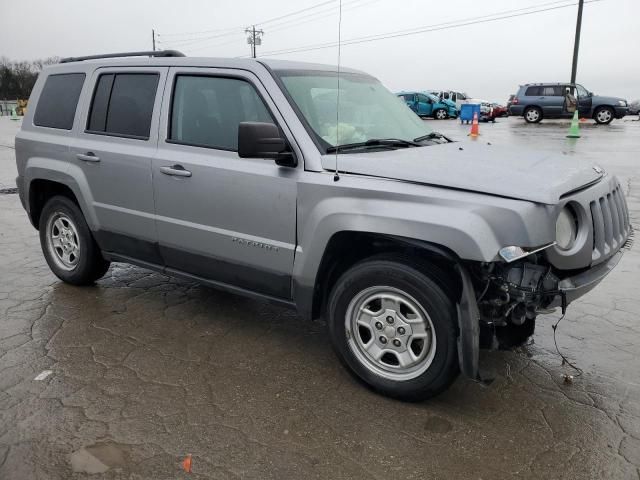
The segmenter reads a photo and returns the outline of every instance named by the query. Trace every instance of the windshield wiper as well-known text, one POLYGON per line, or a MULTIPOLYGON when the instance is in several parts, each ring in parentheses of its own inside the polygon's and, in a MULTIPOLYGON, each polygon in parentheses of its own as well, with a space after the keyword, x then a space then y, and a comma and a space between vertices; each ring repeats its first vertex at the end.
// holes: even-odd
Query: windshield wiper
POLYGON ((418 147, 423 146, 414 141, 392 138, 386 138, 384 139, 370 139, 364 142, 351 143, 328 147, 326 152, 330 153, 342 150, 351 149, 375 147, 403 147, 407 148, 413 146, 418 147))
POLYGON ((448 143, 452 141, 447 137, 440 133, 435 131, 420 137, 415 138, 413 142, 418 142, 426 140, 435 139, 444 139, 448 141, 448 143))

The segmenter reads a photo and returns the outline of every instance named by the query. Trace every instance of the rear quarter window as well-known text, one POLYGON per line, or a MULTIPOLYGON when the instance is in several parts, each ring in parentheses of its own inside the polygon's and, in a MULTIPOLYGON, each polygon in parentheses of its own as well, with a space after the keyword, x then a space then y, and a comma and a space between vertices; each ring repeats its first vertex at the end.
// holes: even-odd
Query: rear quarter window
POLYGON ((67 74, 59 74, 49 75, 46 80, 38 101, 34 117, 34 124, 37 126, 68 130, 72 129, 74 119, 79 99, 86 75, 83 73, 71 73, 67 74))

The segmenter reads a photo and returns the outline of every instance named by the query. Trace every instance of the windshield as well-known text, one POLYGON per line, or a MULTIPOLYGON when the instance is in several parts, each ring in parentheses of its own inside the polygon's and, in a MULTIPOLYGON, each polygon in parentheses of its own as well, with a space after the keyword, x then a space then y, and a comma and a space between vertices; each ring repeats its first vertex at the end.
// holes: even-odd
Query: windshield
POLYGON ((310 131, 323 151, 336 146, 364 142, 375 139, 397 139, 411 142, 414 139, 428 135, 431 131, 416 114, 412 112, 402 99, 390 92, 375 78, 362 74, 340 73, 340 101, 339 124, 336 125, 338 76, 336 72, 306 71, 279 71, 278 75, 291 99, 304 119, 310 131))

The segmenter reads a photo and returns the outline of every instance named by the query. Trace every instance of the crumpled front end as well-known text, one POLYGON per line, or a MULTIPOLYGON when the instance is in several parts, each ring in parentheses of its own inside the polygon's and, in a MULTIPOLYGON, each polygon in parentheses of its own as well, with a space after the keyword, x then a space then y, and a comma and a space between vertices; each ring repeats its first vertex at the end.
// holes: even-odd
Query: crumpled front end
POLYGON ((482 347, 507 348, 522 344, 534 332, 536 315, 546 313, 559 306, 564 311, 570 303, 593 289, 619 262, 632 234, 626 202, 621 186, 617 178, 605 178, 601 182, 583 189, 564 195, 557 209, 576 223, 569 230, 571 234, 557 233, 558 241, 529 254, 521 251, 522 255, 502 262, 480 263, 469 266, 474 282, 480 319, 482 347))

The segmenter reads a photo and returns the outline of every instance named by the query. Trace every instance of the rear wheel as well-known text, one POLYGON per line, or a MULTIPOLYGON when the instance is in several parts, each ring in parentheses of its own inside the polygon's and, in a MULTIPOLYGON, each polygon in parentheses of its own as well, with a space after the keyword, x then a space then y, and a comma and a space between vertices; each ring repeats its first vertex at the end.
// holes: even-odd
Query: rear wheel
POLYGON ((528 107, 524 112, 524 117, 527 123, 537 123, 541 121, 543 116, 542 112, 539 108, 535 107, 528 107))
POLYGON ((62 280, 68 283, 76 285, 87 285, 102 277, 108 269, 110 264, 103 258, 80 209, 72 200, 63 196, 55 196, 46 203, 41 214, 39 224, 39 230, 41 246, 46 260, 53 273, 62 280))
POLYGON ((599 124, 609 124, 614 118, 614 114, 613 110, 609 107, 599 107, 594 113, 594 117, 595 121, 599 124))
POLYGON ((402 258, 387 256, 374 258, 360 263, 348 270, 336 283, 330 296, 328 308, 330 337, 337 354, 352 374, 373 389, 386 395, 406 400, 421 400, 434 396, 446 389, 455 379, 458 373, 456 317, 454 306, 441 287, 422 271, 410 266, 402 258))
POLYGON ((446 110, 444 109, 437 109, 434 113, 434 118, 440 120, 444 120, 448 118, 448 114, 446 110))

